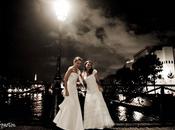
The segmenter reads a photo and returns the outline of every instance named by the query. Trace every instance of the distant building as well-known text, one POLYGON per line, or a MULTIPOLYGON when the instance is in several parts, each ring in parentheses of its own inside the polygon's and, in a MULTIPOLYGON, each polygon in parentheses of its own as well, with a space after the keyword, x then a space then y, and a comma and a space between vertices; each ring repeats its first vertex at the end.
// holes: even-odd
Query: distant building
POLYGON ((156 50, 155 53, 159 59, 163 64, 163 69, 161 73, 160 73, 162 77, 160 80, 157 80, 157 84, 175 84, 175 66, 174 61, 175 57, 174 53, 175 49, 173 47, 169 46, 170 47, 163 47, 159 50, 156 50))
MULTIPOLYGON (((165 84, 171 85, 171 84, 175 85, 175 48, 172 46, 153 46, 151 47, 147 47, 137 53, 133 56, 133 62, 138 59, 138 58, 148 54, 153 53, 157 56, 163 65, 162 72, 160 72, 161 77, 160 79, 156 79, 156 84, 163 84, 167 85, 165 84)), ((159 93, 161 91, 159 90, 157 91, 155 91, 159 93)), ((167 91, 168 94, 171 91, 167 91)))
POLYGON ((34 81, 37 81, 37 74, 35 74, 34 81))
POLYGON ((154 46, 152 47, 147 47, 144 49, 140 51, 134 55, 134 61, 138 59, 138 58, 148 54, 152 53, 156 54, 159 59, 163 64, 162 72, 160 72, 161 78, 156 80, 156 84, 175 84, 175 64, 174 60, 175 58, 174 51, 175 53, 175 48, 172 46, 161 46, 163 47, 158 46, 154 46))

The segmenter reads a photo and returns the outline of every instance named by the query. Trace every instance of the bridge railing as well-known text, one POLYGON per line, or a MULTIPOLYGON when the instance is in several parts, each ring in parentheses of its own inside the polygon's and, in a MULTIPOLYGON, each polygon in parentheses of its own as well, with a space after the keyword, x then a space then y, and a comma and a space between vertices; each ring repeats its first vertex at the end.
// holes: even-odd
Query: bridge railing
MULTIPOLYGON (((132 85, 132 87, 135 87, 140 89, 142 86, 142 90, 136 91, 135 94, 175 94, 175 84, 154 84, 156 85, 148 84, 134 84, 136 85, 132 85), (141 86, 140 88, 137 86, 141 86), (158 90, 160 91, 157 91, 158 90)), ((104 88, 105 92, 110 92, 112 91, 114 93, 118 93, 116 94, 121 93, 127 93, 125 89, 127 85, 128 84, 102 84, 102 85, 104 88)), ((129 83, 128 86, 131 86, 129 83)))
MULTIPOLYGON (((116 110, 120 106, 124 107, 127 110, 125 111, 129 111, 132 113, 136 112, 140 112, 144 115, 145 114, 148 119, 150 114, 150 119, 151 120, 142 120, 142 119, 138 121, 136 120, 124 120, 126 121, 117 120, 117 122, 121 124, 122 123, 137 123, 141 124, 150 123, 150 125, 157 124, 163 125, 168 124, 173 124, 175 121, 175 106, 174 108, 175 102, 175 84, 157 84, 153 85, 149 84, 148 85, 142 84, 139 85, 148 89, 143 89, 143 91, 133 93, 131 92, 127 92, 120 89, 123 87, 123 90, 126 85, 120 84, 103 84, 104 90, 103 94, 108 103, 109 107, 109 108, 112 112, 111 115, 112 115, 117 111, 114 111, 114 109, 116 110), (133 101, 134 98, 139 98, 137 97, 145 98, 151 102, 152 104, 148 107, 133 106, 133 104, 127 104, 133 101), (128 96, 130 100, 123 100, 127 102, 123 102, 119 100, 119 99, 119 95, 122 95, 126 97, 128 96), (151 119, 152 118, 151 116, 153 115, 158 119, 151 119), (111 102, 112 100, 112 104, 110 104, 111 102)), ((118 115, 114 117, 117 118, 118 115)), ((127 116, 129 115, 124 115, 127 116)))

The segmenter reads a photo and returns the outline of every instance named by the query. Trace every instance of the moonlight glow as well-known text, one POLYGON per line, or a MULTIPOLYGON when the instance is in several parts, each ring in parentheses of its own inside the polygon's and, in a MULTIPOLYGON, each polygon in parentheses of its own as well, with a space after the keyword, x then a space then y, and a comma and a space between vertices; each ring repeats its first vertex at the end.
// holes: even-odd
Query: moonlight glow
POLYGON ((54 3, 54 10, 56 14, 58 20, 65 21, 65 20, 67 17, 70 11, 70 4, 68 0, 56 0, 54 3))

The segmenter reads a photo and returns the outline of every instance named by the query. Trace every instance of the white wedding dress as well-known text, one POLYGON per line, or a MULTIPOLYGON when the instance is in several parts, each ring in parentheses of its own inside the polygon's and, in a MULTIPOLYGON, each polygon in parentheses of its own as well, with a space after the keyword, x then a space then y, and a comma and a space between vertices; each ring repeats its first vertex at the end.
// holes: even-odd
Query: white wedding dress
POLYGON ((65 97, 62 103, 59 105, 60 109, 55 117, 53 121, 59 127, 66 130, 84 130, 83 126, 82 115, 79 101, 78 96, 76 84, 78 78, 80 74, 80 70, 78 73, 78 74, 74 72, 71 73, 68 79, 67 86, 69 94, 69 96, 65 96, 65 97))
POLYGON ((114 126, 114 124, 113 120, 112 120, 105 102, 102 93, 99 91, 98 86, 96 80, 95 75, 97 72, 98 71, 94 69, 92 74, 86 77, 85 76, 85 80, 87 85, 87 91, 85 99, 84 112, 84 129, 102 128, 109 128, 113 126, 114 126))

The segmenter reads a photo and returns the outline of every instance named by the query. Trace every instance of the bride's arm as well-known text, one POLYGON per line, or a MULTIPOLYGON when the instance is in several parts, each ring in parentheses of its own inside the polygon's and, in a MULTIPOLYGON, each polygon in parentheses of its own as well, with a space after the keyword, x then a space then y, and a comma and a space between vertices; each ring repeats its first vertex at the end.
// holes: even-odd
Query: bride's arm
POLYGON ((102 93, 103 89, 100 82, 99 77, 96 71, 95 75, 96 81, 98 85, 99 91, 101 91, 102 93))
POLYGON ((69 93, 67 87, 67 82, 70 75, 72 71, 72 68, 70 66, 65 74, 64 79, 64 84, 65 92, 65 96, 69 96, 69 93))

